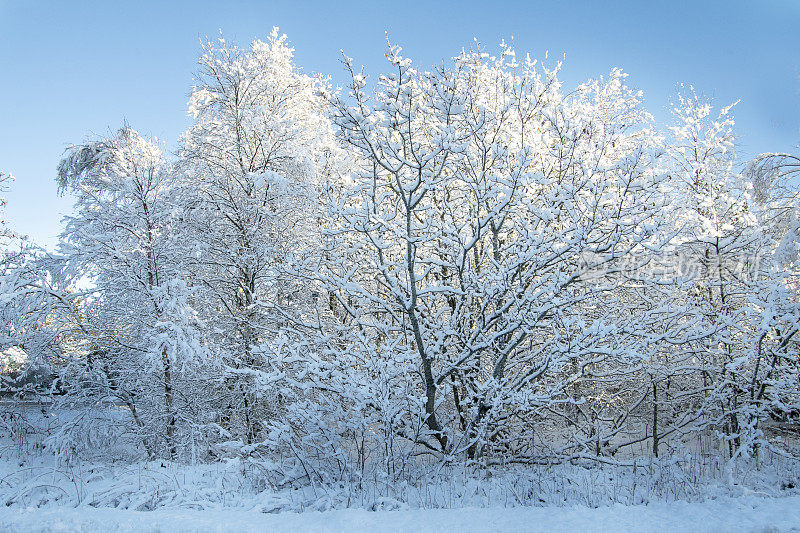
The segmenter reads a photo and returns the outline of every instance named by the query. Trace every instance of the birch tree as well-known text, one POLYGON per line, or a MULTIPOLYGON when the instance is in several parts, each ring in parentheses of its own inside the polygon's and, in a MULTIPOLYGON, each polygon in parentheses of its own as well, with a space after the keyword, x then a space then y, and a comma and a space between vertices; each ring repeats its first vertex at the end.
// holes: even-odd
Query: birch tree
POLYGON ((68 217, 61 243, 61 251, 74 278, 92 286, 91 294, 86 296, 80 316, 74 317, 83 336, 82 357, 89 384, 102 399, 107 398, 127 406, 150 454, 159 454, 162 448, 172 459, 179 454, 177 428, 182 425, 181 411, 192 397, 180 389, 181 375, 187 365, 202 366, 203 349, 196 337, 197 323, 186 300, 186 286, 181 280, 181 245, 173 215, 174 203, 171 184, 173 176, 158 147, 126 126, 114 136, 71 148, 59 165, 58 178, 61 189, 68 190, 76 197, 75 214, 68 217))
POLYGON ((245 49, 220 40, 203 44, 196 84, 190 97, 189 111, 195 122, 181 138, 180 163, 184 173, 184 185, 191 193, 186 216, 192 232, 187 237, 194 247, 196 282, 205 288, 205 319, 216 326, 213 338, 223 355, 229 372, 229 392, 222 400, 225 413, 221 422, 249 444, 254 441, 263 418, 269 414, 269 402, 252 383, 262 362, 257 349, 267 331, 275 334, 294 314, 309 314, 311 287, 296 275, 318 250, 317 228, 320 215, 318 196, 334 174, 339 158, 327 115, 326 81, 303 74, 293 63, 293 49, 275 27, 266 41, 255 40, 245 49))

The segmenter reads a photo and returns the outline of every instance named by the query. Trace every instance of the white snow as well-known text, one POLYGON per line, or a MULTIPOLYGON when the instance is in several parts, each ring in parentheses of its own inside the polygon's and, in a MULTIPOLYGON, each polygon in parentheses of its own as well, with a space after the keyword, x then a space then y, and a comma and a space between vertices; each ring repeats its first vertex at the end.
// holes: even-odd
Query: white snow
POLYGON ((424 532, 453 531, 462 532, 493 531, 622 532, 759 532, 800 531, 800 496, 780 498, 765 498, 751 496, 737 499, 726 498, 699 503, 672 502, 635 506, 613 506, 592 509, 580 506, 555 508, 547 507, 487 508, 382 511, 372 512, 361 509, 350 509, 319 512, 266 514, 253 510, 208 510, 204 511, 165 509, 148 512, 86 507, 51 509, 0 509, 0 531, 56 532, 112 532, 143 531, 147 532, 232 531, 419 531, 424 532))

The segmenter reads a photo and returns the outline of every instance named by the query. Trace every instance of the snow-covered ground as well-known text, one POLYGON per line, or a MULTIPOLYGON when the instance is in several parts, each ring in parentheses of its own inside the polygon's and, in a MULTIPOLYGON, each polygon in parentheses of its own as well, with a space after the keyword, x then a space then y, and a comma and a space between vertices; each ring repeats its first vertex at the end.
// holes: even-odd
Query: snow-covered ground
POLYGON ((486 470, 459 468, 397 482, 376 479, 325 486, 271 485, 258 462, 236 459, 196 465, 125 458, 123 442, 93 441, 94 448, 68 459, 58 458, 43 440, 65 421, 30 409, 11 426, 13 436, 0 432, 0 531, 434 531, 577 531, 584 533, 595 531, 744 531, 749 532, 800 531, 800 466, 776 456, 756 464, 741 463, 733 470, 727 470, 724 461, 693 456, 644 461, 634 469, 594 462, 486 470))
POLYGON ((439 509, 421 509, 371 512, 361 509, 350 509, 319 512, 265 514, 255 510, 157 510, 149 512, 85 507, 49 509, 24 509, 0 508, 0 531, 55 532, 94 532, 285 531, 454 531, 458 532, 489 531, 619 532, 757 532, 800 531, 800 496, 769 498, 751 496, 737 499, 726 498, 697 503, 673 502, 634 506, 619 505, 592 509, 580 506, 554 508, 542 507, 439 509))

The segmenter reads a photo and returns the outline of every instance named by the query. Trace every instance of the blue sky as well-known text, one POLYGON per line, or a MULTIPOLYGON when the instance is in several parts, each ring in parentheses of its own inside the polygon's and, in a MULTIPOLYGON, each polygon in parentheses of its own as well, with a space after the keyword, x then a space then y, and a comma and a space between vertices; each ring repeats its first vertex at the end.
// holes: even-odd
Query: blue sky
POLYGON ((343 81, 340 48, 373 73, 382 68, 385 32, 417 62, 427 66, 450 57, 477 39, 490 46, 513 38, 518 53, 530 52, 533 57, 566 58, 562 76, 569 86, 621 66, 630 75, 628 83, 644 91, 646 106, 661 121, 668 119, 667 106, 679 82, 690 84, 720 105, 742 99, 736 110, 741 156, 746 157, 765 151, 800 151, 800 35, 800 0, 773 0, 712 2, 650 1, 503 2, 491 7, 487 1, 435 2, 396 1, 244 2, 34 2, 0 0, 0 168, 17 176, 6 196, 9 202, 7 217, 13 228, 52 248, 61 229, 61 217, 71 209, 71 199, 58 197, 54 180, 55 168, 66 146, 116 129, 125 121, 141 132, 158 137, 170 148, 188 123, 185 110, 201 36, 216 36, 221 29, 227 39, 243 43, 266 35, 277 24, 295 46, 297 63, 307 72, 331 74, 334 82, 343 81))

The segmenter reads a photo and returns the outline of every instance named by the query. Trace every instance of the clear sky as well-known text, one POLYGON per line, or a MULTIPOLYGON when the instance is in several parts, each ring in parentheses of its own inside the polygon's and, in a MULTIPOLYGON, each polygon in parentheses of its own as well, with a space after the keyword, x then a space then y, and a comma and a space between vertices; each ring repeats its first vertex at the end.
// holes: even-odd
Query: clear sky
POLYGON ((742 99, 736 110, 740 157, 748 157, 764 151, 800 151, 800 35, 800 0, 704 1, 540 1, 498 2, 463 0, 459 2, 377 1, 150 2, 80 1, 37 2, 0 0, 0 169, 17 176, 8 193, 7 217, 12 228, 51 248, 61 230, 61 217, 71 209, 71 199, 58 197, 54 180, 55 168, 66 146, 113 131, 127 121, 133 128, 163 140, 170 150, 188 122, 185 108, 202 36, 216 37, 221 29, 227 39, 243 44, 267 36, 273 26, 279 26, 295 47, 297 63, 307 72, 321 72, 343 82, 340 48, 373 74, 383 67, 385 33, 419 64, 430 65, 452 56, 477 39, 493 48, 501 39, 514 40, 518 53, 530 52, 535 58, 565 59, 563 78, 570 86, 619 66, 630 75, 629 84, 644 91, 646 106, 661 122, 668 117, 667 107, 678 83, 689 83, 721 105, 742 99))

